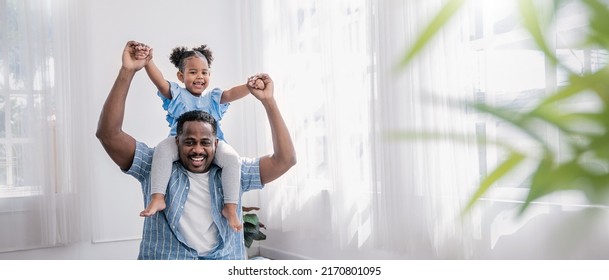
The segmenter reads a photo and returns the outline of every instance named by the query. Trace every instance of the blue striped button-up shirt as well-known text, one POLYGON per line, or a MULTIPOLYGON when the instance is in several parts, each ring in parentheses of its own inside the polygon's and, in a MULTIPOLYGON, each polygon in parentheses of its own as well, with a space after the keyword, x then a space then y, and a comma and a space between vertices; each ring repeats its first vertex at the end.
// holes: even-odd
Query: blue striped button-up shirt
MULTIPOLYGON (((246 253, 244 244, 243 231, 236 232, 230 228, 228 222, 221 214, 223 203, 223 194, 220 177, 221 169, 213 164, 209 172, 210 176, 209 184, 212 208, 212 218, 218 229, 218 243, 209 253, 203 256, 199 256, 196 250, 187 245, 183 236, 178 229, 178 222, 182 214, 190 186, 187 172, 178 160, 173 165, 172 173, 166 193, 166 209, 144 220, 143 234, 138 259, 244 259, 246 253)), ((152 158, 154 149, 141 142, 137 142, 136 151, 131 168, 126 173, 136 178, 141 184, 144 200, 144 205, 148 205, 151 194, 150 175, 152 158)), ((243 192, 255 189, 261 189, 263 186, 260 180, 259 159, 242 158, 241 173, 241 189, 240 196, 243 192)), ((240 199, 237 207, 238 215, 242 216, 240 199)))

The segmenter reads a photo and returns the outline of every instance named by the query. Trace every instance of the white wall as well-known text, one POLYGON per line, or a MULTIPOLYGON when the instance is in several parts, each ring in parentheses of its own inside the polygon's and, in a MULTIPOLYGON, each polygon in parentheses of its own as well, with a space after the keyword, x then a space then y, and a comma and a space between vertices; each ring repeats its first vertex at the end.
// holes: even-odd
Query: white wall
MULTIPOLYGON (((0 259, 133 259, 137 257, 142 221, 138 214, 144 207, 138 181, 123 174, 107 155, 94 135, 100 110, 120 68, 122 51, 128 39, 147 43, 154 48, 155 61, 168 79, 175 80, 176 69, 169 63, 168 57, 171 49, 177 45, 194 46, 207 43, 215 54, 212 72, 212 86, 224 88, 245 82, 246 76, 242 72, 240 41, 239 1, 188 0, 180 1, 148 0, 127 1, 119 0, 94 0, 90 1, 73 1, 79 17, 72 22, 73 57, 81 59, 72 61, 73 81, 73 103, 78 104, 74 111, 74 155, 73 170, 81 204, 81 220, 78 226, 82 234, 75 243, 62 247, 6 253, 0 254, 0 259)), ((127 103, 124 129, 134 137, 152 146, 167 136, 168 131, 163 110, 155 88, 142 70, 136 77, 132 85, 127 103)), ((254 100, 232 104, 222 124, 228 140, 238 151, 246 153, 242 139, 238 136, 246 105, 254 100)))

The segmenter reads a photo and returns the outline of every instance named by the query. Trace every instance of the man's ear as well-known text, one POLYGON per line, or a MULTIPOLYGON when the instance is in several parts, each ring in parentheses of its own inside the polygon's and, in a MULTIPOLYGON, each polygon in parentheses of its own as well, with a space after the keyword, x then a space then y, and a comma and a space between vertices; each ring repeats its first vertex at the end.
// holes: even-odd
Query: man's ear
POLYGON ((183 83, 184 83, 184 74, 180 71, 178 71, 176 75, 177 75, 178 80, 183 83))

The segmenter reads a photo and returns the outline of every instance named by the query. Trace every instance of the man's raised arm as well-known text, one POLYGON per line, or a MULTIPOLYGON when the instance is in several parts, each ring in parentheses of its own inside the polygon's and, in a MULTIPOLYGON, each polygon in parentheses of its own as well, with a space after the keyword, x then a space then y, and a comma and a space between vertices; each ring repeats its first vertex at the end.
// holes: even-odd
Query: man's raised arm
POLYGON ((248 83, 251 93, 263 104, 269 121, 272 135, 273 149, 273 154, 265 156, 260 159, 260 171, 261 181, 264 185, 274 180, 286 173, 290 168, 296 164, 296 155, 294 146, 287 127, 284 121, 274 98, 274 87, 272 79, 267 74, 262 74, 257 77, 263 81, 265 86, 263 90, 258 89, 254 87, 257 78, 252 79, 248 83))
POLYGON ((123 131, 122 128, 125 110, 125 105, 130 85, 136 72, 140 70, 145 66, 149 52, 149 48, 145 45, 130 40, 125 47, 122 58, 122 65, 115 82, 103 106, 98 123, 96 135, 104 148, 113 161, 123 170, 128 170, 131 166, 135 152, 135 139, 123 131))

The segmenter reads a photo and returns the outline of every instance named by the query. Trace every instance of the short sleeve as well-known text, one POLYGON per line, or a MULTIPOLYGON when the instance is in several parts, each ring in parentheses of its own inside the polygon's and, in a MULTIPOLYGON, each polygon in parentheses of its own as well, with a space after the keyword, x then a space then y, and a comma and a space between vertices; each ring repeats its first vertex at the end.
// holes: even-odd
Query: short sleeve
POLYGON ((177 118, 182 114, 188 110, 186 107, 187 103, 183 99, 185 98, 183 92, 181 88, 177 83, 168 81, 170 88, 171 99, 166 98, 162 93, 158 92, 157 91, 157 95, 161 98, 162 102, 162 108, 167 112, 166 119, 168 126, 173 127, 177 121, 177 118))
POLYGON ((261 181, 260 177, 259 158, 241 158, 241 182, 242 192, 245 192, 256 189, 262 189, 264 186, 261 181))
POLYGON ((142 183, 148 180, 151 168, 152 157, 154 152, 154 148, 150 148, 145 144, 141 142, 136 142, 136 149, 133 160, 132 164, 129 170, 123 172, 127 174, 132 176, 142 183))
POLYGON ((214 88, 209 94, 210 104, 210 111, 209 113, 216 118, 217 121, 220 121, 227 110, 230 104, 230 103, 221 104, 221 100, 223 92, 222 90, 218 88, 214 88))
MULTIPOLYGON (((214 88, 213 90, 204 92, 201 96, 195 96, 191 94, 184 88, 183 88, 174 82, 169 82, 170 86, 171 99, 166 99, 159 91, 157 94, 163 102, 163 108, 167 113, 166 120, 171 128, 170 135, 175 135, 176 131, 177 119, 186 112, 194 110, 200 110, 211 114, 219 123, 228 108, 229 104, 220 104, 223 91, 218 88, 214 88)), ((218 127, 218 138, 224 141, 224 137, 220 127, 218 127)))

